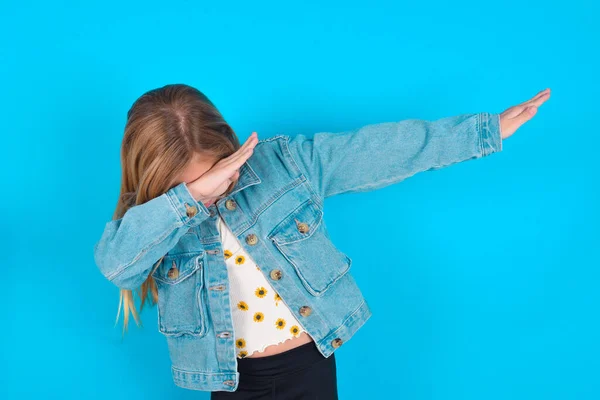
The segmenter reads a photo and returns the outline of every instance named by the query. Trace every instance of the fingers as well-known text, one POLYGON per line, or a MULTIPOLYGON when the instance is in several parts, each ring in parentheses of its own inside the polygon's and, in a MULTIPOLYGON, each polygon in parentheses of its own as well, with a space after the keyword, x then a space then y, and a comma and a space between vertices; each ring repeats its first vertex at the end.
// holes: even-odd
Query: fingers
POLYGON ((245 153, 248 149, 252 149, 258 142, 257 134, 256 132, 252 132, 252 133, 246 141, 232 156, 232 158, 238 157, 239 156, 245 153))
POLYGON ((538 107, 550 97, 550 90, 551 89, 547 88, 539 92, 532 98, 520 104, 520 105, 525 106, 533 104, 534 105, 538 107))
POLYGON ((503 139, 509 137, 522 125, 534 117, 537 112, 539 106, 540 106, 550 98, 550 89, 548 88, 539 92, 529 100, 515 106, 509 108, 500 114, 500 121, 502 136, 503 139))
POLYGON ((543 94, 537 97, 533 100, 529 102, 529 105, 533 105, 537 107, 541 106, 544 102, 548 100, 550 96, 550 91, 548 90, 543 94))
POLYGON ((220 161, 222 166, 228 165, 232 163, 238 163, 240 157, 245 157, 244 161, 240 162, 243 163, 252 153, 251 151, 258 142, 258 140, 256 132, 252 132, 250 136, 242 146, 235 152, 229 156, 220 161), (250 153, 248 154, 249 149, 250 153))
POLYGON ((233 174, 233 171, 239 169, 250 157, 253 153, 254 148, 258 142, 258 140, 256 132, 253 132, 244 144, 234 153, 228 157, 220 161, 219 167, 225 169, 227 175, 233 174))
POLYGON ((248 147, 252 146, 253 147, 257 142, 257 134, 256 132, 252 132, 251 134, 242 146, 237 151, 244 150, 248 147))
POLYGON ((517 122, 519 126, 532 118, 537 112, 539 106, 549 99, 550 95, 550 90, 551 89, 547 88, 537 93, 532 99, 531 99, 521 104, 521 107, 518 107, 520 112, 514 118, 517 122))
POLYGON ((531 119, 537 113, 538 107, 535 105, 531 105, 524 107, 521 113, 514 118, 514 119, 517 123, 519 128, 522 124, 523 124, 531 119))
POLYGON ((231 161, 236 168, 242 165, 253 153, 254 148, 258 141, 254 131, 249 139, 245 144, 249 145, 241 151, 237 152, 236 156, 231 161))

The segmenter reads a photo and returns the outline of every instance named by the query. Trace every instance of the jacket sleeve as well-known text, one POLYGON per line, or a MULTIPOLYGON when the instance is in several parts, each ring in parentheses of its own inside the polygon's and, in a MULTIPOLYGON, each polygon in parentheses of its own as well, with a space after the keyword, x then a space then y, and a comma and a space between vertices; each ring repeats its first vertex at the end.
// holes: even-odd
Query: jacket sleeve
POLYGON ((102 274, 120 288, 133 290, 141 285, 148 277, 154 264, 164 255, 176 245, 179 240, 190 228, 198 225, 210 215, 208 209, 203 203, 196 201, 189 191, 184 181, 161 195, 144 203, 130 207, 120 219, 110 221, 105 225, 103 233, 99 241, 94 245, 94 259, 102 274), (194 210, 188 216, 187 210, 194 210))
POLYGON ((463 161, 482 157, 502 150, 499 114, 483 113, 467 114, 443 118, 433 121, 410 119, 397 122, 389 122, 367 125, 358 129, 339 133, 323 132, 315 133, 312 138, 301 134, 293 137, 287 137, 287 148, 298 167, 322 198, 348 192, 358 192, 374 190, 403 180, 419 172, 438 169, 463 161))

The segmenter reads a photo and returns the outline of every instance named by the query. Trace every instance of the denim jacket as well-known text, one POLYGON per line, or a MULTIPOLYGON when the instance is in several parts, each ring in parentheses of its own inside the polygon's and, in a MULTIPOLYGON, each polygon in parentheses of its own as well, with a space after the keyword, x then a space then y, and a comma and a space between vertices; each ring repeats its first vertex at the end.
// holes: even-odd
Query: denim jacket
POLYGON ((323 212, 324 199, 337 194, 375 190, 400 181, 420 171, 433 170, 466 160, 479 158, 503 149, 498 115, 484 112, 443 118, 435 121, 413 119, 369 125, 342 133, 320 132, 311 137, 279 135, 260 140, 252 155, 240 169, 239 178, 230 195, 207 207, 193 198, 184 181, 163 194, 145 203, 131 207, 120 219, 107 222, 101 237, 94 247, 95 262, 104 276, 119 288, 136 289, 152 274, 158 287, 158 330, 166 338, 171 361, 172 380, 180 387, 206 391, 236 391, 239 381, 226 266, 216 222, 219 214, 310 336, 323 356, 327 357, 349 340, 371 315, 371 311, 351 274, 352 257, 338 249, 330 239, 323 212), (163 262, 153 267, 164 254, 163 262))

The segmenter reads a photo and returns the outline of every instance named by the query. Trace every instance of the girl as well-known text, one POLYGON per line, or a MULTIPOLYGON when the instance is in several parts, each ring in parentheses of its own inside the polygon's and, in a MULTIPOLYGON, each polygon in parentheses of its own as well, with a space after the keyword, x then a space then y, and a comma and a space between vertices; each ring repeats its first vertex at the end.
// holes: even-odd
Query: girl
POLYGON ((323 216, 323 199, 337 194, 373 190, 393 184, 421 171, 432 170, 502 151, 502 140, 512 135, 551 96, 548 89, 500 114, 484 113, 468 114, 431 121, 413 120, 375 124, 342 133, 317 132, 313 137, 278 135, 259 141, 254 131, 243 145, 212 102, 197 89, 179 83, 151 90, 138 98, 128 112, 121 152, 122 174, 121 192, 114 215, 94 249, 95 260, 103 275, 121 289, 118 318, 123 305, 125 331, 130 311, 139 326, 132 290, 138 290, 142 308, 147 297, 158 306, 158 328, 168 342, 173 382, 180 387, 211 392, 211 399, 338 399, 334 351, 347 342, 371 316, 371 310, 349 271, 353 260, 331 242, 323 216))

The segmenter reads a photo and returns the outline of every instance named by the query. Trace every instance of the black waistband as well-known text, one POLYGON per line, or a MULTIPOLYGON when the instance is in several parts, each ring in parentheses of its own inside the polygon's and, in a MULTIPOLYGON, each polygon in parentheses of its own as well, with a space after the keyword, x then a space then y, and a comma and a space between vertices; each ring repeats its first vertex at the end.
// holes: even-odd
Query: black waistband
POLYGON ((325 358, 319 351, 314 341, 311 341, 291 349, 277 354, 261 357, 250 357, 238 359, 238 371, 241 374, 256 376, 272 376, 290 373, 309 366, 325 358))

